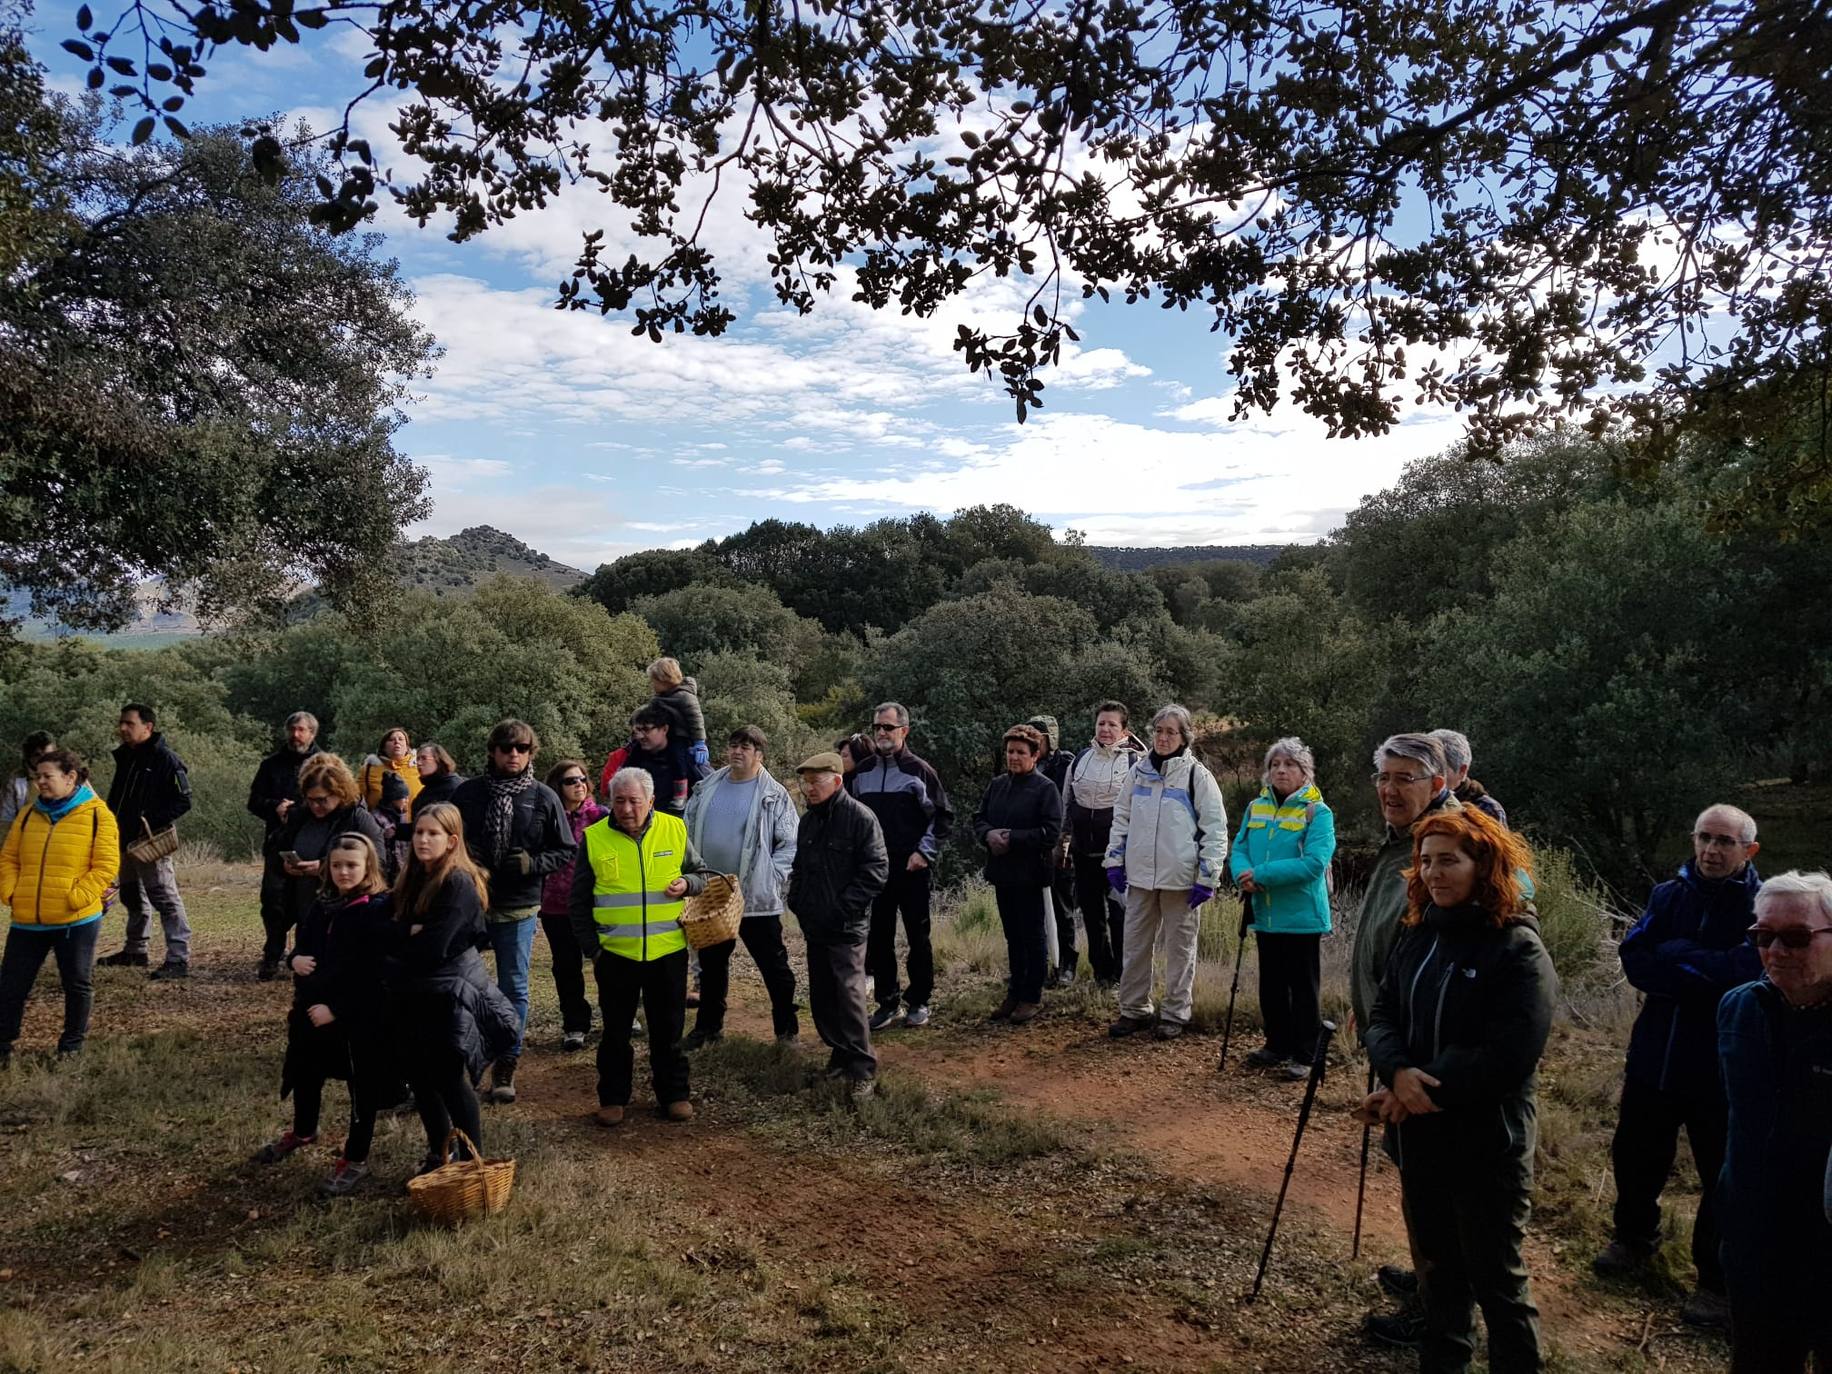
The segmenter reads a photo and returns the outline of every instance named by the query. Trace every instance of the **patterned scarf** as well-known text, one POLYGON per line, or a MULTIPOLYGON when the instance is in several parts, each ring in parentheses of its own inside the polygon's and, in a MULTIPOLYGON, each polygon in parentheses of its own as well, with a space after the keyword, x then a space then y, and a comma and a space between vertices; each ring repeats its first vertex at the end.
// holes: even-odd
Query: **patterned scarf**
POLYGON ((485 846, 493 868, 501 863, 509 849, 515 798, 532 786, 535 781, 532 766, 510 776, 491 773, 489 807, 485 820, 485 846))

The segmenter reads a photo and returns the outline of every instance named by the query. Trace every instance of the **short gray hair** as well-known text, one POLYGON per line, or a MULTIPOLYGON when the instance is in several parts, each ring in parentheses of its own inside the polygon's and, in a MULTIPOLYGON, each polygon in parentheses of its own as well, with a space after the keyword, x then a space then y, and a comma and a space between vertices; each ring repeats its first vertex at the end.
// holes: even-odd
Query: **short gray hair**
POLYGON ((1414 762, 1426 767, 1433 776, 1448 777, 1448 770, 1443 747, 1435 737, 1429 734, 1412 732, 1393 735, 1386 739, 1373 753, 1373 765, 1377 773, 1381 769, 1384 759, 1393 758, 1414 762))
POLYGON ((289 729, 296 724, 302 723, 309 724, 315 734, 319 728, 319 721, 313 714, 307 711, 302 710, 294 712, 286 718, 285 726, 289 729))
POLYGON ((1152 717, 1151 726, 1154 731, 1161 724, 1168 722, 1176 724, 1185 745, 1193 744, 1194 734, 1193 718, 1191 712, 1181 704, 1171 703, 1160 708, 1152 717))
POLYGON ((1298 766, 1307 784, 1315 781, 1315 765, 1313 752, 1299 737, 1291 736, 1276 740, 1266 751, 1262 767, 1262 783, 1266 780, 1275 757, 1284 756, 1298 766))
POLYGON ((644 767, 626 766, 621 768, 613 775, 609 788, 609 795, 614 796, 621 791, 639 791, 645 800, 654 801, 654 778, 644 767))
POLYGON ((910 721, 910 716, 906 707, 900 703, 893 701, 887 701, 876 706, 873 711, 874 718, 886 712, 893 712, 896 718, 896 724, 901 728, 908 728, 910 721))
POLYGON ((1822 919, 1832 920, 1832 877, 1823 871, 1804 872, 1792 870, 1769 879, 1762 884, 1755 899, 1755 906, 1758 916, 1765 901, 1772 898, 1801 897, 1811 898, 1818 906, 1822 919))
POLYGON ((1473 762, 1473 751, 1468 737, 1462 732, 1446 728, 1429 731, 1432 738, 1436 739, 1442 747, 1448 769, 1453 772, 1469 767, 1473 762))
POLYGON ((1722 813, 1734 819, 1740 842, 1745 845, 1755 842, 1757 835, 1757 826, 1755 820, 1748 813, 1733 805, 1721 803, 1714 803, 1700 812, 1694 823, 1695 833, 1703 824, 1706 817, 1715 812, 1722 813))

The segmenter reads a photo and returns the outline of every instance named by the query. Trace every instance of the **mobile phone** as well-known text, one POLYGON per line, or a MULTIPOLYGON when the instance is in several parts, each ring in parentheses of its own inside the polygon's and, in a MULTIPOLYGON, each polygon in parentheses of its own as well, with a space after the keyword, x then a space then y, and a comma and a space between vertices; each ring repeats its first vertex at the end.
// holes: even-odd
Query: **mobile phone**
POLYGON ((280 857, 284 863, 292 864, 296 865, 304 862, 296 851, 287 850, 280 853, 280 857))

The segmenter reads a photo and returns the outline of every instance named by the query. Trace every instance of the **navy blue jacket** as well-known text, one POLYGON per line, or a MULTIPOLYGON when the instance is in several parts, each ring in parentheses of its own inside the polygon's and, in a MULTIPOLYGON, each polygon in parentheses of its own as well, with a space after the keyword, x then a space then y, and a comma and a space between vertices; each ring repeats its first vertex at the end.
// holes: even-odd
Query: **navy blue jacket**
POLYGON ((1832 1280, 1832 1232, 1820 1197, 1828 1153, 1832 1148, 1832 1008, 1791 1009, 1774 986, 1762 980, 1739 987, 1723 998, 1718 1013, 1719 1047, 1729 1106, 1727 1148, 1716 1201, 1725 1271, 1734 1304, 1764 1309, 1824 1340, 1832 1333, 1832 1312, 1824 1298, 1832 1280))
POLYGON ((888 757, 876 754, 860 762, 845 780, 845 789, 875 815, 880 825, 893 874, 903 872, 912 853, 920 853, 933 866, 951 831, 953 815, 943 784, 933 767, 906 748, 888 757))
POLYGON ((1632 1032, 1627 1059, 1627 1075, 1637 1083, 1668 1092, 1713 1100, 1721 1097, 1722 1083, 1718 1065, 1718 1003, 1728 991, 1762 976, 1760 958, 1746 938, 1761 880, 1752 863, 1735 877, 1719 880, 1700 879, 1689 862, 1681 866, 1678 877, 1655 888, 1643 915, 1623 938, 1618 949, 1627 980, 1646 996, 1632 1032))

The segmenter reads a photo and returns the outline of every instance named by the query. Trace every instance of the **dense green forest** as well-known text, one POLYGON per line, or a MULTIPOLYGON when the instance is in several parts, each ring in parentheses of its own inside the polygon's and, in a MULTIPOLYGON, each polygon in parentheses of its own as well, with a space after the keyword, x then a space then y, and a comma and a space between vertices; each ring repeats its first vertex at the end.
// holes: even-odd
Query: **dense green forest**
POLYGON ((1824 756, 1832 554, 1748 518, 1719 529, 1709 513, 1721 469, 1678 462, 1651 478, 1631 477, 1608 445, 1552 436, 1489 463, 1453 452, 1413 465, 1396 485, 1365 500, 1325 544, 1288 550, 1266 565, 1219 559, 1120 571, 1010 506, 826 530, 771 520, 692 550, 640 552, 603 567, 570 594, 528 578, 489 578, 462 600, 406 588, 372 631, 332 610, 268 634, 214 637, 131 655, 74 641, 5 646, 0 738, 43 726, 96 757, 107 750, 120 701, 149 700, 191 766, 200 802, 191 834, 243 855, 256 836, 241 807, 249 777, 288 711, 316 712, 330 747, 359 758, 391 723, 443 743, 473 768, 490 722, 512 712, 537 725, 549 760, 575 752, 596 761, 623 738, 627 715, 647 694, 641 668, 657 651, 675 654, 698 680, 714 745, 737 723, 760 724, 779 767, 861 725, 878 699, 904 700, 916 716, 915 746, 938 765, 963 810, 972 809, 1003 726, 1041 710, 1060 717, 1067 743, 1086 739, 1093 703, 1116 696, 1139 712, 1179 699, 1204 715, 1203 747, 1240 799, 1251 789, 1264 742, 1294 732, 1310 742, 1351 841, 1374 838, 1365 780, 1370 747, 1391 730, 1454 724, 1475 740, 1478 775, 1506 801, 1516 822, 1629 892, 1640 887, 1701 802, 1755 776, 1802 775, 1824 756))

